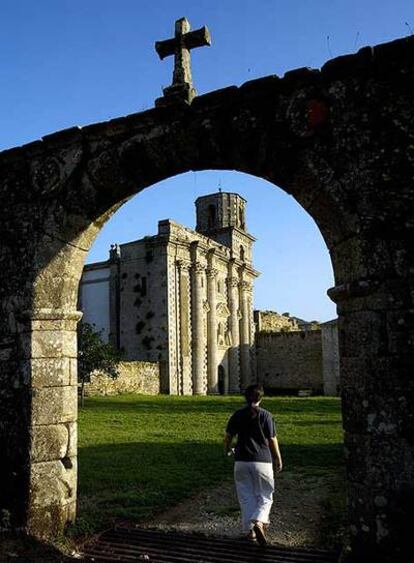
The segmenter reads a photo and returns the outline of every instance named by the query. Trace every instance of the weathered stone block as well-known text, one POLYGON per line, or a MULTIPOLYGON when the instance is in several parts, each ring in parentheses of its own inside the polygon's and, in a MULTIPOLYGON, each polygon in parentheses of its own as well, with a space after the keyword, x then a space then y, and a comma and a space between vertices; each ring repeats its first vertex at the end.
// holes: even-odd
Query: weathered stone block
POLYGON ((46 462, 34 463, 31 468, 30 482, 31 494, 31 507, 33 507, 63 506, 76 500, 77 478, 77 459, 75 457, 59 460, 46 462))
POLYGON ((65 513, 66 511, 65 523, 72 523, 76 520, 77 505, 76 500, 65 505, 65 513))
POLYGON ((60 461, 34 463, 31 468, 30 481, 30 503, 28 509, 28 519, 27 524, 29 532, 33 535, 40 538, 46 538, 60 534, 64 531, 66 523, 74 520, 76 513, 77 471, 77 461, 76 457, 71 458, 67 457, 60 461))
POLYGON ((68 432, 68 446, 66 455, 69 457, 75 457, 77 454, 77 447, 78 437, 77 422, 70 422, 66 424, 68 432))
POLYGON ((385 315, 380 312, 366 311, 360 311, 347 314, 339 318, 338 322, 342 356, 349 356, 376 357, 388 354, 386 324, 385 315))
POLYGON ((70 385, 77 385, 78 383, 78 362, 77 358, 70 358, 69 363, 70 361, 70 385))
POLYGON ((32 431, 32 445, 31 458, 33 462, 41 462, 55 460, 59 460, 63 458, 67 455, 76 455, 76 448, 71 447, 71 454, 68 452, 70 440, 69 439, 69 430, 67 426, 62 424, 58 425, 33 426, 32 431))
POLYGON ((77 358, 77 336, 75 331, 64 331, 46 330, 44 331, 36 331, 31 333, 31 352, 32 358, 53 358, 68 357, 77 358))
POLYGON ((33 332, 42 331, 58 331, 62 330, 71 331, 75 331, 77 324, 75 321, 63 319, 35 319, 31 321, 31 327, 33 332))
POLYGON ((31 384, 33 388, 69 386, 77 382, 72 383, 71 374, 71 359, 67 358, 34 358, 26 363, 30 372, 31 367, 31 384))
POLYGON ((390 353, 395 354, 404 354, 410 350, 414 350, 414 309, 406 311, 389 311, 387 314, 387 330, 390 353))
MULTIPOLYGON (((36 282, 37 287, 33 299, 33 307, 40 309, 50 307, 56 309, 60 308, 70 310, 74 308, 77 300, 77 292, 79 276, 73 277, 65 273, 64 263, 56 267, 56 272, 46 270, 39 273, 36 282)), ((66 257, 66 261, 70 262, 70 257, 66 257)))
POLYGON ((32 399, 32 420, 33 424, 52 424, 64 422, 73 422, 77 420, 77 386, 66 386, 62 387, 55 387, 36 389, 33 390, 32 399))
POLYGON ((57 502, 44 506, 40 506, 36 505, 28 507, 27 518, 27 530, 29 534, 37 538, 47 540, 53 537, 57 537, 63 533, 67 522, 68 506, 70 505, 62 505, 57 502))

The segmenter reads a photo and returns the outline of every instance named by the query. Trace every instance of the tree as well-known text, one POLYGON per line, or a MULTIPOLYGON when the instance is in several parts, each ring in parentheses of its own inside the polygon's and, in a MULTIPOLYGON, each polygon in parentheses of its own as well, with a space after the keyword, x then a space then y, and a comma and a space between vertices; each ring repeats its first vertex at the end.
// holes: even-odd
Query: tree
POLYGON ((97 331, 95 326, 85 322, 80 322, 78 332, 78 380, 81 385, 81 407, 84 403, 84 391, 85 383, 90 382, 91 374, 96 370, 114 379, 118 376, 118 363, 122 357, 121 353, 117 350, 109 343, 105 343, 102 339, 102 331, 97 331))

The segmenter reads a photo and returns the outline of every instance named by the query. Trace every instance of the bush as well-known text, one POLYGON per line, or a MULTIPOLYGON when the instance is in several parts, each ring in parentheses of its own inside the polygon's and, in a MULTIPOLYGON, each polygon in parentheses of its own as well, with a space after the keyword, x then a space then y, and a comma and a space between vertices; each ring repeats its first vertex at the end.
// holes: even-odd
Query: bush
POLYGON ((97 370, 111 378, 116 378, 118 375, 118 363, 122 358, 121 352, 117 350, 109 343, 105 343, 102 339, 102 331, 97 331, 94 325, 84 322, 79 324, 78 335, 78 381, 81 386, 81 404, 83 407, 84 399, 84 389, 85 383, 90 382, 91 374, 97 370))

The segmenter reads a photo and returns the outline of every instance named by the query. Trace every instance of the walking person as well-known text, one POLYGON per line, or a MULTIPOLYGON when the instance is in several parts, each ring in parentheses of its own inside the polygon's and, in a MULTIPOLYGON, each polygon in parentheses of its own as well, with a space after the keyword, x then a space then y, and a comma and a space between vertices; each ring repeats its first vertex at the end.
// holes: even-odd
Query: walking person
POLYGON ((271 413, 259 406, 264 394, 263 385, 255 384, 246 388, 245 395, 247 405, 233 413, 228 422, 224 440, 225 454, 230 455, 232 451, 231 445, 233 438, 237 435, 237 442, 234 450, 235 460, 234 473, 236 489, 241 511, 241 516, 243 532, 249 540, 257 540, 259 544, 263 545, 267 544, 266 533, 266 528, 269 523, 269 515, 273 500, 274 483, 273 462, 278 473, 283 469, 282 460, 275 429, 275 425, 271 413))

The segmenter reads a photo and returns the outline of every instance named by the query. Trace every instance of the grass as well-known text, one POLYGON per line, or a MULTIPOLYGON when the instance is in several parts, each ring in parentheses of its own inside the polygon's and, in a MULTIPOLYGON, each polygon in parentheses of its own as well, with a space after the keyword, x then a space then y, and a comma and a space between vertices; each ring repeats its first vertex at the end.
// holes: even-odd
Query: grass
MULTIPOLYGON (((124 396, 88 398, 80 412, 79 438, 80 506, 78 524, 73 533, 90 533, 110 524, 115 519, 142 520, 196 492, 232 478, 233 462, 223 456, 222 438, 227 420, 233 411, 243 404, 241 397, 189 397, 122 395, 124 396)), ((272 412, 275 417, 286 471, 298 471, 307 475, 340 475, 343 467, 340 404, 337 398, 315 397, 304 398, 272 397, 264 399, 263 406, 272 412)))

